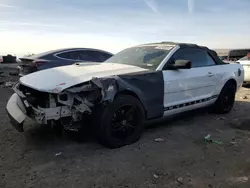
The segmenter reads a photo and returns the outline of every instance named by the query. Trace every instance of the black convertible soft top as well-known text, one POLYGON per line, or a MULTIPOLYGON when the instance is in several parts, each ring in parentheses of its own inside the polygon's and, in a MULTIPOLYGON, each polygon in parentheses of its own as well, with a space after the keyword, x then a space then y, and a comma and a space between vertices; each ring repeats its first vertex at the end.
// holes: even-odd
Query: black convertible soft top
POLYGON ((226 63, 219 58, 217 53, 215 51, 208 48, 204 46, 201 46, 194 44, 178 43, 180 44, 177 43, 178 46, 179 44, 180 48, 199 48, 205 51, 212 57, 216 64, 222 65, 223 64, 228 64, 226 63))
POLYGON ((158 45, 163 44, 177 46, 177 45, 181 47, 179 48, 198 48, 204 50, 212 57, 216 64, 222 65, 225 64, 229 64, 227 63, 226 63, 219 58, 217 53, 215 51, 208 48, 204 46, 200 46, 196 44, 186 43, 169 42, 163 42, 159 43, 154 43, 144 44, 147 45, 151 45, 153 44, 158 45))

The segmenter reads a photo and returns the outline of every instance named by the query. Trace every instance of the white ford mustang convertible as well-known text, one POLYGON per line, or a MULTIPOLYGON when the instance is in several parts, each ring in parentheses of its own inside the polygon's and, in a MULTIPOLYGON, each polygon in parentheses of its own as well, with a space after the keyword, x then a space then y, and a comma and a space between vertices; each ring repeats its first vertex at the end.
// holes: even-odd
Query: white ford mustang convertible
POLYGON ((170 43, 164 42, 140 45, 126 49, 118 53, 103 63, 78 63, 73 65, 49 69, 30 74, 21 78, 13 87, 15 92, 8 101, 6 108, 12 124, 19 132, 23 131, 23 122, 27 116, 41 124, 60 124, 64 129, 79 130, 88 125, 92 126, 100 143, 110 148, 115 148, 130 144, 138 140, 142 134, 145 120, 153 119, 203 107, 210 106, 218 113, 227 113, 232 109, 235 99, 235 93, 242 85, 244 78, 244 70, 240 64, 228 64, 219 59, 216 53, 210 49, 192 44, 170 43))

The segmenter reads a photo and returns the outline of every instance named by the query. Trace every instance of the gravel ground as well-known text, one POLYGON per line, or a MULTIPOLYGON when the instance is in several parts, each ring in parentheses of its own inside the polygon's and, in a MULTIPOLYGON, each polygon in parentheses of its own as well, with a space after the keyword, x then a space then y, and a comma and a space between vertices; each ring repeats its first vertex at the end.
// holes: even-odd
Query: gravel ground
POLYGON ((210 188, 250 187, 250 131, 248 111, 250 107, 250 89, 242 88, 238 94, 235 106, 231 113, 221 116, 210 113, 206 109, 202 109, 155 122, 151 122, 140 141, 132 145, 112 150, 103 147, 90 138, 84 142, 78 142, 70 137, 56 137, 48 128, 36 125, 29 120, 26 124, 28 129, 24 134, 17 133, 10 123, 5 111, 6 103, 12 92, 9 88, 0 87, 0 187, 16 188, 23 187, 46 187, 87 188, 134 188, 138 187, 153 188, 160 187, 173 188, 177 187, 210 188), (222 144, 206 143, 203 137, 210 134, 212 139, 222 141, 222 144))

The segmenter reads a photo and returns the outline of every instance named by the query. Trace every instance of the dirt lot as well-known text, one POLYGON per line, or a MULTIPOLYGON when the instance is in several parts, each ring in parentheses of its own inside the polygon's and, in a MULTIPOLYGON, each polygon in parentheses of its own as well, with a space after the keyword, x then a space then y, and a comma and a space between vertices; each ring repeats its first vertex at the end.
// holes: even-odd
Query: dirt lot
POLYGON ((112 150, 102 147, 92 139, 80 143, 69 137, 57 137, 46 128, 27 122, 26 126, 30 128, 23 134, 17 133, 11 125, 5 112, 6 102, 11 93, 11 89, 0 87, 0 187, 37 187, 98 188, 112 187, 116 188, 141 187, 149 188, 162 187, 170 188, 180 187, 209 188, 250 187, 250 132, 248 132, 250 119, 248 114, 250 107, 250 89, 242 88, 238 94, 234 110, 227 115, 219 116, 208 112, 204 109, 159 121, 149 123, 149 127, 139 142, 119 149, 112 150), (210 133, 212 139, 221 140, 224 144, 206 143, 203 137, 210 133))

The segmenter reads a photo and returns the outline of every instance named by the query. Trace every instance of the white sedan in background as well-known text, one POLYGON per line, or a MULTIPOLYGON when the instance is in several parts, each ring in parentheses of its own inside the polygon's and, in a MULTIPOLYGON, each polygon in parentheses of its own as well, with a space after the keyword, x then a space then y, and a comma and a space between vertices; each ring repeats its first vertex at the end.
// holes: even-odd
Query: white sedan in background
POLYGON ((243 66, 244 70, 244 83, 248 83, 246 84, 250 83, 250 54, 248 54, 248 55, 238 60, 237 63, 241 64, 243 66))

